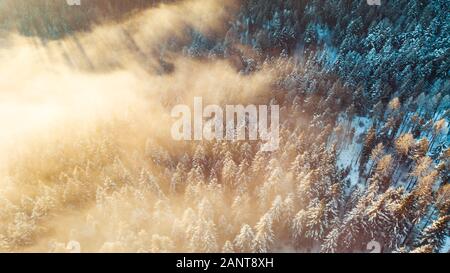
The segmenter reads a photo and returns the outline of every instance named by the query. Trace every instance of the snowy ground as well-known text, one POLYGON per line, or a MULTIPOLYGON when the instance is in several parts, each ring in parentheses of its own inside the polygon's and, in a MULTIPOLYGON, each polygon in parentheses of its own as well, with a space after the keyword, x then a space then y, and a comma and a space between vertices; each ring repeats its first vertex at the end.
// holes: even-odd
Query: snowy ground
MULTIPOLYGON (((360 154, 362 147, 362 141, 364 134, 368 131, 372 124, 372 122, 369 118, 363 117, 355 117, 352 121, 350 130, 355 127, 355 133, 352 140, 339 152, 337 160, 337 164, 341 169, 345 169, 350 166, 350 172, 347 178, 350 180, 350 187, 348 188, 353 188, 359 181, 359 166, 358 155, 360 154)), ((346 120, 340 120, 341 125, 345 127, 346 120)))

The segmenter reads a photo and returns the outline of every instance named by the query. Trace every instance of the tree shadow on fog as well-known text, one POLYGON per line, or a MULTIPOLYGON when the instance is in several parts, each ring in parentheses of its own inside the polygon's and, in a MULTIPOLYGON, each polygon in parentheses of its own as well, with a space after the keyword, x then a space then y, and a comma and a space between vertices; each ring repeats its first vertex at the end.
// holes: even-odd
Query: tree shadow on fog
POLYGON ((97 24, 110 21, 120 21, 126 19, 132 14, 141 10, 163 3, 171 3, 178 0, 133 0, 129 1, 117 0, 81 0, 81 5, 77 6, 69 6, 65 0, 5 0, 0 2, 0 30, 9 31, 16 31, 25 36, 36 36, 42 39, 49 39, 47 40, 59 39, 78 31, 87 31, 97 24))
MULTIPOLYGON (((92 47, 87 47, 86 42, 83 38, 83 32, 88 31, 103 23, 114 22, 122 22, 138 12, 162 3, 176 2, 178 0, 133 0, 129 1, 117 0, 81 0, 82 6, 68 6, 65 0, 6 0, 0 2, 0 33, 5 33, 5 37, 14 32, 29 38, 30 45, 39 50, 42 59, 53 60, 57 58, 62 59, 66 65, 72 68, 88 71, 98 71, 113 70, 119 68, 123 65, 122 61, 111 58, 107 60, 93 56, 91 51, 92 47)), ((122 44, 129 53, 132 60, 146 71, 153 74, 165 74, 173 72, 174 66, 163 58, 158 50, 149 48, 143 48, 135 38, 130 30, 123 26, 115 30, 122 44)))

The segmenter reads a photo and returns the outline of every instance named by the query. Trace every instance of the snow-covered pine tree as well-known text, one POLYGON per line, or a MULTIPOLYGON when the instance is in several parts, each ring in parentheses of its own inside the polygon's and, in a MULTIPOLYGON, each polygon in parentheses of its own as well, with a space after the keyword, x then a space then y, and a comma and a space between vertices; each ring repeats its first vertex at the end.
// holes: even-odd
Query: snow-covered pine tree
POLYGON ((372 126, 367 133, 365 137, 363 147, 361 152, 360 161, 360 174, 363 174, 365 169, 364 169, 371 152, 375 145, 377 140, 376 131, 374 127, 372 126))
POLYGON ((391 178, 392 166, 392 161, 393 161, 392 157, 389 153, 381 158, 376 166, 375 171, 371 178, 368 181, 369 185, 368 190, 368 194, 373 198, 376 194, 384 192, 390 185, 392 177, 391 178))
POLYGON ((400 160, 405 159, 408 155, 414 143, 414 139, 412 134, 408 133, 402 135, 395 141, 395 145, 398 155, 400 156, 400 160))
POLYGON ((273 223, 273 216, 269 213, 265 213, 260 219, 256 225, 255 228, 256 233, 253 241, 252 248, 253 252, 260 253, 266 253, 271 251, 274 241, 274 235, 272 227, 273 223))
POLYGON ((450 234, 450 228, 449 224, 450 220, 450 215, 443 215, 429 226, 424 229, 416 241, 416 246, 423 247, 427 246, 431 248, 433 252, 439 252, 442 248, 446 239, 450 234))
POLYGON ((377 165, 380 160, 384 155, 384 146, 382 143, 378 143, 372 151, 370 157, 370 158, 372 161, 369 172, 369 176, 372 172, 372 168, 377 165))
POLYGON ((321 246, 321 252, 326 253, 336 253, 339 249, 340 229, 337 227, 332 229, 331 230, 325 237, 321 246))
POLYGON ((237 181, 236 180, 236 176, 238 171, 238 167, 236 165, 230 152, 228 150, 225 155, 222 172, 222 181, 224 184, 232 187, 236 185, 237 181))
POLYGON ((305 234, 306 238, 310 238, 314 241, 321 241, 327 232, 331 221, 330 217, 329 217, 326 205, 325 200, 317 201, 319 200, 313 200, 311 204, 307 211, 306 232, 305 234))
POLYGON ((227 240, 222 248, 222 253, 235 253, 234 246, 233 248, 233 243, 228 240, 227 240))
POLYGON ((252 251, 253 249, 253 244, 255 236, 253 231, 251 227, 247 224, 243 224, 239 233, 234 240, 234 244, 235 248, 236 251, 244 253, 248 253, 252 251))
POLYGON ((418 247, 410 251, 410 253, 433 253, 433 247, 430 245, 424 245, 419 247, 418 247))

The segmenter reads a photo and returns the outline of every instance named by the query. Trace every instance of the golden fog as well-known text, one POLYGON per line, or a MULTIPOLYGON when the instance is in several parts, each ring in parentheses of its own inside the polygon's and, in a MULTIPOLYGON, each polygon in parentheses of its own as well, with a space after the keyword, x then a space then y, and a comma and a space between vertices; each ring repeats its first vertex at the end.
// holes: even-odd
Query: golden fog
POLYGON ((220 251, 227 241, 233 242, 241 230, 250 226, 256 230, 267 222, 264 214, 276 196, 286 202, 291 202, 288 195, 294 185, 288 184, 269 195, 265 205, 255 200, 261 181, 257 178, 247 186, 219 184, 216 178, 225 181, 224 174, 207 173, 194 160, 210 160, 220 162, 219 158, 232 159, 237 174, 243 145, 212 143, 180 143, 170 140, 171 106, 181 103, 191 104, 193 96, 203 96, 205 103, 268 103, 273 95, 272 85, 282 70, 274 67, 277 59, 252 75, 240 75, 232 61, 218 59, 196 60, 171 51, 162 52, 162 45, 175 38, 181 44, 189 40, 184 31, 189 28, 207 35, 225 35, 224 25, 235 9, 233 2, 193 0, 151 7, 119 22, 104 22, 85 32, 80 31, 59 39, 45 40, 35 36, 23 37, 13 31, 3 33, 0 39, 0 215, 0 251, 69 251, 67 244, 71 241, 79 241, 82 251, 220 251), (170 72, 165 71, 160 57, 173 66, 170 72), (218 148, 221 155, 214 154, 218 148))

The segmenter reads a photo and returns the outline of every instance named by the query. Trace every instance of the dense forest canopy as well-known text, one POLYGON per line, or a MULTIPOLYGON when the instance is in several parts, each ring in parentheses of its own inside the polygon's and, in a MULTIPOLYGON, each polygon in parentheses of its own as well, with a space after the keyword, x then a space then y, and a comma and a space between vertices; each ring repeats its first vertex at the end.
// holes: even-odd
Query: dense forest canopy
POLYGON ((449 124, 450 118, 450 24, 449 1, 402 0, 381 2, 380 6, 368 5, 366 1, 328 0, 214 0, 144 1, 86 0, 79 6, 68 6, 65 1, 49 0, 0 0, 0 73, 7 76, 0 79, 0 123, 11 129, 0 135, 3 166, 0 171, 0 251, 67 251, 67 242, 78 242, 82 251, 121 252, 367 252, 368 242, 377 241, 383 252, 449 252, 450 170, 449 124), (172 141, 169 136, 170 108, 179 103, 190 103, 193 96, 202 96, 207 102, 218 104, 280 104, 280 148, 272 152, 261 151, 261 141, 172 141), (20 113, 12 120, 4 115, 20 113))

